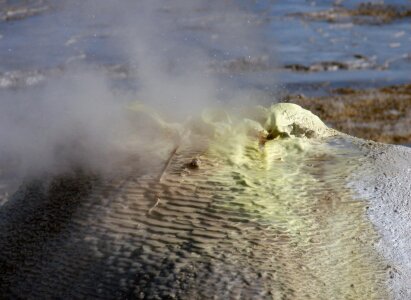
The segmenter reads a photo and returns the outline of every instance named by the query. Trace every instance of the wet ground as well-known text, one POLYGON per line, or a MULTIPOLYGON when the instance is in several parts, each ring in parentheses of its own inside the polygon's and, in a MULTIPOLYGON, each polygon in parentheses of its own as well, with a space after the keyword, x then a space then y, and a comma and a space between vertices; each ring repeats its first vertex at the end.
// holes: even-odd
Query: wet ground
MULTIPOLYGON (((409 1, 392 1, 386 5, 375 2, 345 1, 288 1, 284 3, 265 1, 251 2, 237 1, 249 13, 250 21, 258 24, 264 38, 258 42, 260 55, 242 56, 238 49, 222 49, 211 43, 207 34, 207 12, 193 11, 192 19, 184 20, 186 33, 202 40, 211 51, 225 52, 217 65, 234 73, 263 73, 252 76, 256 81, 261 75, 267 80, 279 78, 269 74, 284 69, 289 71, 281 73, 280 84, 313 84, 321 82, 335 85, 350 84, 356 86, 362 84, 368 85, 377 84, 396 83, 409 80, 407 72, 410 68, 411 38, 408 28, 411 12, 409 1), (196 22, 202 21, 203 26, 194 26, 196 22)), ((75 59, 85 60, 99 65, 122 64, 118 49, 110 47, 110 43, 115 37, 115 33, 110 30, 108 20, 96 20, 96 16, 85 19, 72 14, 66 5, 51 1, 36 1, 4 1, 0 3, 1 15, 0 33, 1 39, 0 55, 2 59, 1 72, 39 72, 60 67, 75 59), (52 22, 54 26, 48 26, 52 22)))

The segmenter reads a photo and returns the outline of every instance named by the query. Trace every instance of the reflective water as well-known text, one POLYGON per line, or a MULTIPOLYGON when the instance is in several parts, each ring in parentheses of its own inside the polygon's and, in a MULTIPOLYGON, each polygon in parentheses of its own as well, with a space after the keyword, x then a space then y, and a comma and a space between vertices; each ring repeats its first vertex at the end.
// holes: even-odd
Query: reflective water
MULTIPOLYGON (((257 24, 259 38, 251 41, 257 50, 253 52, 241 51, 241 44, 213 43, 213 29, 209 25, 219 21, 212 18, 213 11, 192 11, 190 15, 179 16, 186 39, 192 41, 214 55, 222 66, 227 61, 245 59, 248 64, 232 69, 228 77, 247 85, 270 91, 282 84, 292 89, 322 89, 329 86, 372 86, 409 81, 411 47, 410 18, 395 18, 389 22, 378 24, 371 22, 358 22, 350 18, 344 18, 331 22, 324 19, 314 20, 304 17, 304 13, 325 12, 340 8, 355 9, 362 1, 260 1, 237 1, 238 5, 244 9, 252 22, 257 24), (309 67, 314 65, 313 72, 303 72, 295 68, 301 67, 309 67), (323 71, 324 64, 333 66, 323 71)), ((116 38, 119 28, 113 28, 110 15, 87 13, 85 16, 76 12, 76 2, 64 3, 49 1, 6 1, 1 8, 6 12, 16 5, 20 9, 34 6, 43 9, 38 13, 27 13, 18 18, 4 19, 0 23, 0 71, 2 75, 0 86, 9 87, 22 76, 24 85, 35 84, 38 76, 52 76, 45 70, 64 68, 67 64, 80 61, 102 66, 120 65, 124 67, 110 70, 122 78, 127 77, 127 69, 131 66, 116 38)), ((400 0, 387 3, 401 10, 409 9, 409 1, 400 0)))

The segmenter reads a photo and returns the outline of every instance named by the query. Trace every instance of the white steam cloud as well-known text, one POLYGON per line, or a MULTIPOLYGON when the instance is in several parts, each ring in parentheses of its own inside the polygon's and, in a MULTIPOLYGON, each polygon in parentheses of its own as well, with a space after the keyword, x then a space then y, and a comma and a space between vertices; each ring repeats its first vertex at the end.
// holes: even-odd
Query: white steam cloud
POLYGON ((194 115, 206 106, 248 102, 253 92, 241 90, 231 81, 224 80, 212 70, 211 66, 216 62, 234 57, 248 57, 259 55, 262 51, 257 47, 258 33, 255 27, 258 22, 255 15, 243 11, 235 1, 200 1, 178 0, 169 1, 147 0, 136 1, 90 0, 66 4, 60 8, 71 12, 71 23, 81 20, 88 26, 87 30, 104 31, 130 70, 130 78, 135 79, 136 90, 114 87, 112 80, 100 72, 87 60, 74 66, 65 68, 64 74, 53 79, 49 78, 40 87, 2 92, 0 102, 0 171, 12 169, 20 175, 35 174, 39 172, 59 172, 68 170, 74 166, 79 165, 99 170, 105 170, 130 153, 126 146, 131 137, 140 139, 144 144, 147 128, 136 127, 128 121, 127 103, 135 99, 161 112, 169 119, 183 119, 190 115, 194 115))

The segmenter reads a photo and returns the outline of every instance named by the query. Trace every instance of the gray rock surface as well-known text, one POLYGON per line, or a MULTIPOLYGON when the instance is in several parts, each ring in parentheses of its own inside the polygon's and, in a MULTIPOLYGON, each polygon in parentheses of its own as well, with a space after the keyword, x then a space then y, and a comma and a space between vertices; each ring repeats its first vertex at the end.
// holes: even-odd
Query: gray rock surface
POLYGON ((411 299, 411 183, 411 149, 406 147, 374 143, 367 143, 364 147, 368 153, 357 173, 353 175, 351 185, 357 192, 360 199, 366 199, 369 203, 368 216, 378 232, 379 238, 376 248, 385 259, 387 263, 387 270, 389 271, 388 286, 393 299, 411 299))

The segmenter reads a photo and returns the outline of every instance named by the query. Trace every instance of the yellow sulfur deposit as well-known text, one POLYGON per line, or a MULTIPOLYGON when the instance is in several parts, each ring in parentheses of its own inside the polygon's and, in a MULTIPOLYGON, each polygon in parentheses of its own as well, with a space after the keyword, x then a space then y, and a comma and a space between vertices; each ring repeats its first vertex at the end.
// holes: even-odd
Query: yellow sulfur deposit
POLYGON ((265 289, 270 290, 274 299, 377 299, 386 298, 384 264, 373 248, 377 236, 365 216, 365 203, 353 199, 351 192, 347 187, 347 178, 354 172, 362 156, 361 151, 343 135, 327 126, 314 114, 294 104, 280 103, 267 108, 259 107, 251 110, 249 115, 239 117, 220 111, 204 111, 200 120, 188 122, 188 129, 191 133, 187 140, 182 139, 177 152, 176 163, 187 153, 192 153, 192 145, 199 141, 207 141, 196 157, 203 162, 198 169, 185 172, 183 164, 181 174, 171 161, 174 175, 164 176, 164 184, 178 182, 179 188, 194 187, 193 201, 204 199, 209 202, 206 213, 217 215, 231 225, 226 228, 227 239, 236 241, 235 246, 224 247, 224 243, 206 245, 207 256, 221 258, 239 267, 251 267, 269 275, 269 280, 265 281, 265 289))
MULTIPOLYGON (((265 118, 257 120, 243 119, 237 124, 231 119, 231 125, 223 130, 221 124, 215 124, 218 134, 211 140, 207 154, 219 161, 219 167, 209 181, 224 187, 215 197, 213 207, 239 215, 243 218, 261 224, 272 232, 274 237, 265 244, 266 250, 276 256, 271 263, 282 265, 277 272, 277 280, 293 285, 293 299, 305 299, 307 290, 318 299, 378 299, 386 297, 383 285, 385 277, 382 264, 373 247, 376 236, 371 224, 365 219, 364 211, 365 203, 353 201, 351 193, 346 186, 348 177, 354 172, 361 156, 360 151, 345 141, 341 134, 327 127, 318 117, 296 105, 281 103, 259 111, 265 113, 265 118), (266 140, 262 146, 255 132, 266 135, 266 140)), ((283 295, 280 291, 277 295, 280 299, 283 295)), ((265 234, 261 238, 267 238, 265 234)))
POLYGON ((267 111, 267 119, 264 125, 265 129, 270 132, 274 132, 280 134, 285 134, 289 136, 304 137, 325 137, 336 134, 335 132, 327 127, 317 116, 295 104, 289 103, 279 103, 271 106, 267 111))

